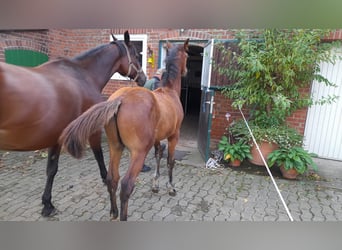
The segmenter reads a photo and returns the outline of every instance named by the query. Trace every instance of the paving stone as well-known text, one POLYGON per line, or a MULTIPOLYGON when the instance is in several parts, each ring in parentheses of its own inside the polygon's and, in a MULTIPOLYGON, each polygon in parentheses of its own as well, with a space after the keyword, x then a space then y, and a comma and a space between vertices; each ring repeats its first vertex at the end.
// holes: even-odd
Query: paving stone
MULTIPOLYGON (((269 177, 228 168, 217 169, 212 171, 195 165, 177 163, 174 172, 174 180, 177 192, 175 197, 169 196, 166 184, 168 179, 167 174, 166 162, 164 159, 160 180, 160 192, 156 194, 151 192, 151 185, 154 171, 139 174, 136 187, 129 200, 128 220, 133 221, 289 221, 286 211, 269 177)), ((58 211, 57 215, 47 218, 42 217, 40 213, 42 208, 41 199, 46 178, 45 173, 46 159, 41 159, 34 156, 34 152, 11 152, 2 159, 5 166, 0 168, 0 221, 110 221, 110 201, 106 186, 101 181, 97 165, 89 149, 82 160, 76 160, 66 154, 61 155, 59 171, 55 179, 52 195, 52 200, 58 211)), ((302 179, 298 181, 290 181, 282 179, 275 179, 295 221, 342 221, 342 176, 322 181, 315 181, 302 179)), ((126 150, 121 162, 120 173, 122 177, 125 173, 128 165, 127 154, 126 150)), ((153 149, 147 157, 146 163, 154 167, 153 149)), ((104 147, 105 158, 108 165, 108 148, 104 147)), ((117 195, 118 207, 120 207, 119 193, 120 189, 120 184, 117 195)))

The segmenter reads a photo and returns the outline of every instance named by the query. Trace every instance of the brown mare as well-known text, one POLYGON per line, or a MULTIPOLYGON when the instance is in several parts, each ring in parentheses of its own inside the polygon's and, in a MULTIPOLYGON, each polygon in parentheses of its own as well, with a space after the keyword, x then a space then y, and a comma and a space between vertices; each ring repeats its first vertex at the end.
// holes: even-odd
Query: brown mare
MULTIPOLYGON (((54 214, 56 210, 51 202, 51 194, 53 181, 58 169, 58 161, 61 149, 58 139, 62 131, 68 124, 91 106, 102 101, 101 91, 114 73, 118 72, 135 80, 140 85, 144 84, 146 77, 137 59, 137 52, 130 42, 130 36, 126 30, 123 41, 114 41, 108 44, 99 46, 71 59, 57 59, 33 68, 29 68, 0 63, 0 150, 27 151, 49 148, 46 174, 47 179, 42 201, 43 205, 42 216, 48 216, 54 214)), ((89 138, 89 142, 99 166, 101 177, 105 181, 107 174, 101 147, 101 130, 99 129, 89 138)))
POLYGON ((162 77, 162 87, 152 91, 139 87, 126 87, 118 90, 105 102, 95 105, 71 123, 63 132, 60 138, 63 145, 70 154, 77 158, 81 157, 88 138, 94 130, 98 130, 104 127, 107 135, 110 151, 110 163, 107 178, 107 185, 111 203, 111 213, 115 220, 119 215, 116 201, 116 192, 119 180, 119 165, 122 153, 125 147, 130 151, 130 161, 128 170, 121 181, 120 201, 121 200, 120 220, 127 220, 128 200, 134 188, 136 179, 143 165, 145 158, 154 144, 157 165, 152 188, 152 192, 158 192, 159 188, 158 184, 160 160, 162 155, 160 141, 167 138, 168 142, 168 156, 167 161, 169 177, 169 195, 175 195, 176 191, 172 182, 172 174, 175 162, 174 157, 175 148, 180 135, 180 129, 184 114, 180 100, 181 82, 181 77, 186 74, 187 52, 189 39, 183 44, 170 46, 166 60, 166 70, 162 77))

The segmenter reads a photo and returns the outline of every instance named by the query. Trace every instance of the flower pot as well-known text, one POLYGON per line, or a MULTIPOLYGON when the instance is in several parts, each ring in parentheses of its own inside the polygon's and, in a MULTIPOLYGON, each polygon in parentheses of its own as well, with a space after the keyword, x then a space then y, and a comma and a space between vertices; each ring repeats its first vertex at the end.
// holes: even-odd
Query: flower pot
POLYGON ((235 167, 239 167, 241 165, 241 161, 237 159, 233 160, 235 161, 230 161, 229 164, 230 166, 235 167))
MULTIPOLYGON (((259 146, 259 148, 266 162, 267 162, 267 158, 270 153, 278 148, 278 145, 274 143, 264 142, 262 142, 258 144, 259 146)), ((261 166, 265 166, 264 161, 263 163, 262 159, 254 143, 251 149, 251 151, 252 159, 249 159, 249 161, 253 164, 261 166)))
POLYGON ((287 179, 292 179, 292 180, 297 178, 298 174, 297 170, 296 169, 292 169, 286 170, 284 166, 282 165, 280 166, 280 170, 281 172, 283 177, 287 179))

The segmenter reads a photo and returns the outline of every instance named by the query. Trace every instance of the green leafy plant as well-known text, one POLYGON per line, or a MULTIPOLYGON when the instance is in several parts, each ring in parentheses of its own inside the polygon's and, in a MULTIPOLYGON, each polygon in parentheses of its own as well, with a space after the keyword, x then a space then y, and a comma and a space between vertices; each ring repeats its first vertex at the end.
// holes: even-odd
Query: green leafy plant
POLYGON ((220 140, 218 145, 218 149, 223 152, 224 156, 224 160, 228 161, 232 161, 232 162, 237 159, 238 160, 242 161, 247 158, 251 159, 250 148, 250 146, 242 141, 238 141, 234 143, 230 143, 229 140, 227 136, 222 136, 221 140, 220 140))
POLYGON ((316 171, 317 171, 317 166, 315 162, 313 161, 312 157, 317 156, 314 154, 310 153, 299 146, 293 146, 295 147, 285 148, 280 148, 270 153, 267 160, 268 161, 269 167, 271 167, 275 165, 282 166, 287 170, 292 169, 296 169, 299 174, 302 174, 306 172, 310 166, 316 171))
MULTIPOLYGON (((334 102, 338 96, 328 96, 322 97, 315 103, 309 93, 309 89, 313 80, 329 86, 337 86, 320 74, 320 62, 334 62, 336 58, 332 57, 331 48, 337 44, 321 42, 329 34, 330 30, 317 30, 293 29, 289 30, 267 29, 254 32, 242 32, 238 34, 237 46, 221 47, 221 53, 224 58, 223 63, 214 65, 217 71, 228 79, 227 84, 222 90, 223 95, 231 99, 233 108, 244 108, 249 110, 248 124, 257 142, 267 142, 276 144, 280 148, 271 154, 269 160, 271 166, 275 164, 284 164, 285 169, 295 168, 300 173, 304 173, 310 165, 315 167, 310 154, 302 148, 303 137, 295 130, 288 127, 285 119, 295 111, 313 104, 322 104, 334 102)), ((252 146, 252 139, 246 126, 242 120, 228 128, 237 140, 252 146)))
MULTIPOLYGON (((271 126, 268 127, 259 125, 254 121, 250 121, 249 125, 255 138, 257 142, 268 142, 277 144, 279 147, 288 148, 295 146, 302 146, 303 136, 297 132, 298 131, 285 125, 271 126)), ((229 127, 230 130, 236 140, 243 141, 244 143, 248 143, 252 145, 252 139, 250 134, 243 120, 239 120, 229 127)))
MULTIPOLYGON (((312 99, 309 94, 305 94, 300 90, 304 88, 309 88, 313 80, 323 83, 330 86, 336 85, 320 74, 320 62, 334 61, 330 52, 333 44, 320 42, 322 39, 329 34, 329 30, 319 30, 293 29, 289 30, 271 29, 265 29, 254 33, 242 32, 238 34, 238 43, 239 51, 238 53, 226 51, 227 58, 225 65, 218 65, 218 72, 228 78, 233 83, 222 90, 224 95, 233 100, 232 107, 254 107, 256 111, 263 111, 259 114, 251 110, 255 119, 266 112, 269 118, 279 119, 279 122, 283 122, 286 116, 290 115, 293 111, 313 104, 312 99)), ((329 103, 338 97, 330 96, 321 99, 318 103, 329 103)), ((222 50, 227 50, 223 46, 222 50)))
POLYGON ((240 141, 246 144, 249 144, 251 140, 251 137, 247 127, 242 119, 235 121, 227 128, 227 132, 230 133, 235 141, 240 141))

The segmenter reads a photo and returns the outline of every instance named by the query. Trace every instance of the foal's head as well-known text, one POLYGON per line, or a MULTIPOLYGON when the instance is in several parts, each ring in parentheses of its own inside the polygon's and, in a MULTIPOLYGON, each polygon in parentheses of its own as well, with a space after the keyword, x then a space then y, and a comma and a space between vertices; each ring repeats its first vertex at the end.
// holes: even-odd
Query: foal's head
POLYGON ((166 45, 167 53, 165 60, 166 67, 164 72, 162 76, 162 85, 164 86, 170 82, 176 79, 180 76, 185 76, 187 73, 187 63, 188 53, 187 55, 189 39, 187 39, 184 43, 184 44, 173 45, 170 43, 168 41, 166 45))
POLYGON ((139 54, 138 54, 136 49, 132 43, 131 45, 130 38, 128 31, 127 30, 124 34, 124 41, 118 41, 112 34, 114 42, 115 43, 119 46, 121 55, 121 65, 118 71, 121 75, 127 76, 132 79, 133 79, 133 81, 137 82, 139 86, 143 86, 144 85, 146 80, 146 76, 142 69, 140 64, 139 61, 139 54), (126 73, 123 72, 128 72, 126 73))
POLYGON ((178 52, 178 54, 182 63, 181 64, 181 74, 182 76, 186 76, 187 72, 187 61, 188 55, 187 50, 188 52, 188 47, 189 39, 188 39, 184 42, 183 46, 181 45, 179 45, 178 52))

